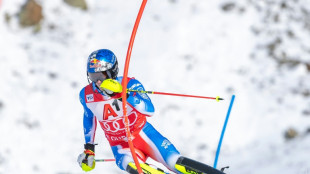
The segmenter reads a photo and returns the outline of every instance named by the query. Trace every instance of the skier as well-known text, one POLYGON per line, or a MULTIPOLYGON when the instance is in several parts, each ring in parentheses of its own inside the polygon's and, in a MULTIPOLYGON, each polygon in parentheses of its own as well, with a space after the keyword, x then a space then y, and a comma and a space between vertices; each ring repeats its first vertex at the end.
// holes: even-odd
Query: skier
MULTIPOLYGON (((117 59, 113 52, 107 49, 101 49, 91 53, 87 62, 87 75, 89 84, 80 91, 80 101, 84 108, 84 116, 83 121, 85 141, 84 150, 78 157, 78 162, 83 171, 89 171, 95 168, 95 134, 97 122, 98 121, 110 145, 116 161, 117 166, 121 169, 133 174, 138 174, 137 169, 132 158, 126 135, 125 125, 123 119, 123 114, 121 92, 126 89, 122 89, 122 77, 118 77, 118 64, 117 59)), ((197 173, 222 174, 224 173, 209 166, 185 157, 181 155, 172 143, 158 132, 146 119, 154 114, 154 107, 148 95, 144 93, 127 92, 127 112, 130 130, 133 137, 133 142, 136 154, 139 160, 140 166, 145 173, 165 173, 160 169, 155 169, 144 162, 150 157, 166 166, 170 170, 177 173, 197 173)), ((133 90, 144 90, 143 85, 137 80, 133 78, 128 78, 127 89, 133 90)))

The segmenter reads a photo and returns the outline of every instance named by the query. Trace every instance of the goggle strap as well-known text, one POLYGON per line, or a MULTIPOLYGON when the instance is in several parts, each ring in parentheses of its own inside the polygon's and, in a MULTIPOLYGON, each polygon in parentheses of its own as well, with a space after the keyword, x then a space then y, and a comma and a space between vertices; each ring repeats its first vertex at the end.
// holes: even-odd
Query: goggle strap
POLYGON ((111 76, 110 70, 106 70, 108 71, 105 71, 108 77, 108 78, 112 79, 112 74, 111 76))

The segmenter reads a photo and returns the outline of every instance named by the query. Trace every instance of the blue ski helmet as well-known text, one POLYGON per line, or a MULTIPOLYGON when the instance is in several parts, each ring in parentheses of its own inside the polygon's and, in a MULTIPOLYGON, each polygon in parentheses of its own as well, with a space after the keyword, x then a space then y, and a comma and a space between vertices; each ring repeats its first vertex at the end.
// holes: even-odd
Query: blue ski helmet
POLYGON ((87 65, 87 74, 89 79, 93 82, 97 82, 98 80, 103 81, 106 79, 116 79, 119 70, 118 68, 118 64, 117 59, 113 52, 107 49, 101 49, 91 53, 88 58, 87 65))

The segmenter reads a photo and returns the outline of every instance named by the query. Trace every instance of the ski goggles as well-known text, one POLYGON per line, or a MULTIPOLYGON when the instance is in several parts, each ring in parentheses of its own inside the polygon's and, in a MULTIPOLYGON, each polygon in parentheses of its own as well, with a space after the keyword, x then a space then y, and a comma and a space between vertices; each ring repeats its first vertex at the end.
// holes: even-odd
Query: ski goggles
POLYGON ((88 74, 89 79, 93 82, 97 82, 99 79, 102 83, 106 78, 107 80, 108 76, 106 72, 104 71, 101 72, 89 73, 88 74))

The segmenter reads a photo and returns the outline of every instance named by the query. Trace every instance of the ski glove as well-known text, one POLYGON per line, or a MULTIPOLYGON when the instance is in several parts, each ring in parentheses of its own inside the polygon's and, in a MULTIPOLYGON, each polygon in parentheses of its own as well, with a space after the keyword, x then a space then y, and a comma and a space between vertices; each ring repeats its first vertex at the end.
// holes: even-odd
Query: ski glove
POLYGON ((101 84, 100 87, 107 95, 112 96, 116 93, 121 93, 122 91, 122 85, 117 81, 113 79, 108 79, 104 80, 101 84))
POLYGON ((77 161, 82 169, 83 170, 87 172, 88 171, 90 171, 94 169, 95 167, 95 158, 94 160, 95 155, 94 151, 95 145, 88 143, 84 145, 85 150, 84 151, 84 152, 79 155, 77 161))

